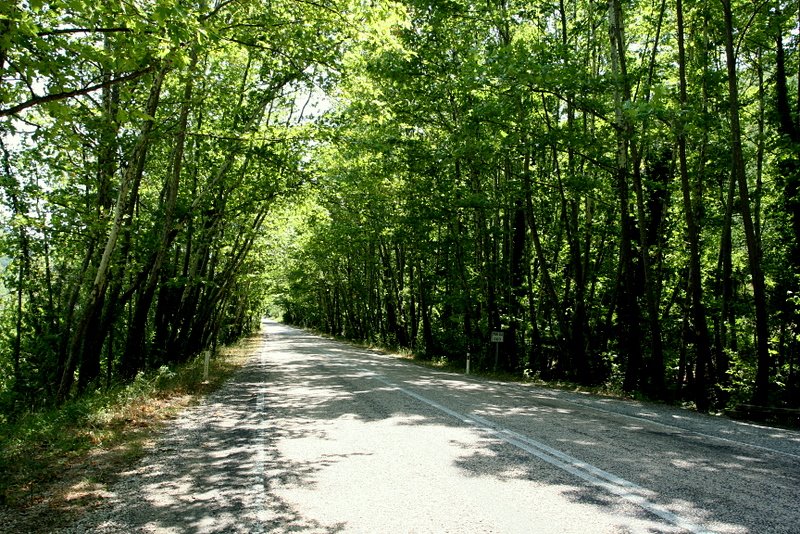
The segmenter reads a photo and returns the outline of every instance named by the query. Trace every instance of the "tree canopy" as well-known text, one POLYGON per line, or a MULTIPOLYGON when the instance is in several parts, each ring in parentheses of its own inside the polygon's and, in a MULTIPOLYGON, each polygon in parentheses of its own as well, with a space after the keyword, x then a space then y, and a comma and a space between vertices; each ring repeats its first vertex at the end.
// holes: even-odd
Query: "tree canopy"
POLYGON ((800 265, 800 5, 779 1, 609 0, 605 2, 358 0, 171 0, 97 2, 21 2, 0 12, 0 108, 3 278, 0 401, 6 414, 34 408, 191 356, 248 332, 266 312, 336 335, 411 350, 424 357, 463 362, 468 351, 483 369, 615 387, 661 399, 693 402, 700 411, 740 402, 800 406, 798 304, 800 265), (505 332, 496 362, 490 333, 505 332))

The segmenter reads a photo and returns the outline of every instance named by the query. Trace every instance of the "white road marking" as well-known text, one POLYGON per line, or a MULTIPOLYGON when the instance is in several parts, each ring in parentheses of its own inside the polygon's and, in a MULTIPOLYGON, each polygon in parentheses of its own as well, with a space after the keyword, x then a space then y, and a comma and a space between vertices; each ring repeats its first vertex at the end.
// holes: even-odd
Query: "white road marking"
POLYGON ((503 427, 474 414, 466 415, 450 409, 415 392, 402 387, 388 380, 368 369, 358 368, 359 371, 367 373, 369 377, 380 382, 389 387, 440 411, 462 422, 485 432, 591 484, 597 486, 634 504, 662 519, 687 531, 698 534, 712 534, 713 532, 684 518, 649 500, 645 495, 654 493, 635 484, 564 453, 545 444, 503 427))
MULTIPOLYGON (((764 446, 715 435, 708 434, 678 426, 669 424, 643 417, 623 413, 594 406, 590 403, 566 399, 559 396, 555 396, 551 399, 570 404, 586 408, 611 415, 618 416, 645 422, 661 427, 692 434, 702 437, 758 450, 774 454, 788 457, 800 460, 800 454, 796 454, 764 446)), ((478 383, 484 383, 469 377, 465 377, 446 372, 434 370, 428 370, 432 374, 436 374, 451 378, 455 376, 460 379, 478 383)), ((487 383, 498 386, 507 386, 508 383, 496 381, 488 381, 487 383)))
POLYGON ((593 406, 589 403, 564 399, 558 397, 557 400, 604 413, 645 422, 658 426, 696 435, 706 438, 734 444, 744 447, 751 448, 779 455, 787 456, 796 459, 800 459, 800 455, 778 450, 768 447, 740 441, 733 439, 712 435, 678 426, 665 423, 651 419, 622 413, 593 406))

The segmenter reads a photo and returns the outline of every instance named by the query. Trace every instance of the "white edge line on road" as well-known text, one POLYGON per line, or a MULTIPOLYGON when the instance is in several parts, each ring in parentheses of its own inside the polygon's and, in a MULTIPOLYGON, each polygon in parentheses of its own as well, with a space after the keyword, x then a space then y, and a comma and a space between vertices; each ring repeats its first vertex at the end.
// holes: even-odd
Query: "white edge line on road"
POLYGON ((800 455, 775 449, 768 447, 740 441, 733 439, 708 434, 674 425, 672 425, 643 417, 622 413, 593 406, 589 403, 564 399, 557 396, 557 400, 604 413, 623 417, 649 423, 658 426, 696 435, 703 437, 759 450, 779 455, 800 459, 800 455))
MULTIPOLYGON (((698 431, 638 416, 623 413, 594 406, 589 402, 585 402, 577 400, 571 400, 557 395, 551 398, 569 404, 586 408, 603 413, 614 415, 649 423, 658 426, 696 435, 702 437, 767 452, 778 455, 785 456, 800 460, 800 454, 796 454, 764 446, 715 435, 708 434, 698 431)), ((464 377, 460 375, 441 371, 432 370, 431 373, 451 377, 455 376, 460 379, 465 379, 482 384, 482 381, 476 381, 470 377, 464 377)), ((487 381, 493 385, 507 385, 507 383, 496 381, 487 381)), ((772 427, 763 427, 772 430, 772 427)), ((786 429, 773 429, 784 431, 786 429)))
MULTIPOLYGON (((583 407, 603 413, 614 415, 645 422, 658 426, 696 435, 703 437, 775 454, 789 457, 800 460, 800 454, 796 454, 760 445, 745 442, 720 436, 712 435, 678 426, 665 423, 642 417, 600 408, 592 405, 588 402, 584 402, 563 398, 560 396, 556 396, 552 399, 570 404, 583 407)), ((436 374, 452 378, 456 377, 463 380, 467 380, 479 383, 485 383, 482 381, 476 381, 471 377, 458 374, 435 370, 428 370, 432 374, 436 374)), ((488 381, 487 383, 494 385, 507 385, 507 383, 496 381, 488 381)), ((385 356, 383 353, 373 352, 369 352, 369 356, 385 356)), ((365 369, 359 369, 362 371, 374 373, 374 371, 365 369)))
POLYGON ((713 534, 713 532, 691 522, 650 501, 639 493, 648 493, 645 489, 639 486, 528 437, 502 427, 479 416, 461 414, 419 394, 391 382, 367 369, 357 369, 366 373, 372 378, 402 393, 434 408, 460 421, 483 431, 585 481, 599 487, 644 509, 658 517, 683 529, 696 534, 713 534))

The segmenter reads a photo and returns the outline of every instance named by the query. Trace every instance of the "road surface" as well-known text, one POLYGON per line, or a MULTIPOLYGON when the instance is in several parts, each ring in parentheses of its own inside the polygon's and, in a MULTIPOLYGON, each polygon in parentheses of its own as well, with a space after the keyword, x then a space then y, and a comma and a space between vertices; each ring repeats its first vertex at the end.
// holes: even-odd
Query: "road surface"
POLYGON ((453 532, 551 533, 705 532, 800 533, 800 434, 691 413, 679 409, 479 379, 425 369, 396 358, 325 339, 272 322, 263 323, 264 344, 245 367, 225 388, 182 416, 158 444, 154 453, 112 489, 108 506, 85 518, 71 531, 130 532, 453 532))

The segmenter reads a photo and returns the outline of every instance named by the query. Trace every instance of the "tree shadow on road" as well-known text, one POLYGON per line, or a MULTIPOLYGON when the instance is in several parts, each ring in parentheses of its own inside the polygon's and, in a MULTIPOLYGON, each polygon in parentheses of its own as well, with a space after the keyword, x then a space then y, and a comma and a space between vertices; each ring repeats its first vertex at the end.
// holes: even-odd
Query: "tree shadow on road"
POLYGON ((342 532, 344 524, 323 524, 306 516, 272 490, 275 485, 300 484, 325 463, 299 465, 281 457, 275 446, 276 440, 290 438, 293 430, 270 427, 263 417, 264 375, 258 358, 252 360, 222 389, 208 397, 204 403, 185 412, 156 443, 152 453, 131 471, 120 475, 120 481, 111 488, 111 502, 82 520, 66 532, 259 532, 292 532, 297 531, 327 533, 342 532))

